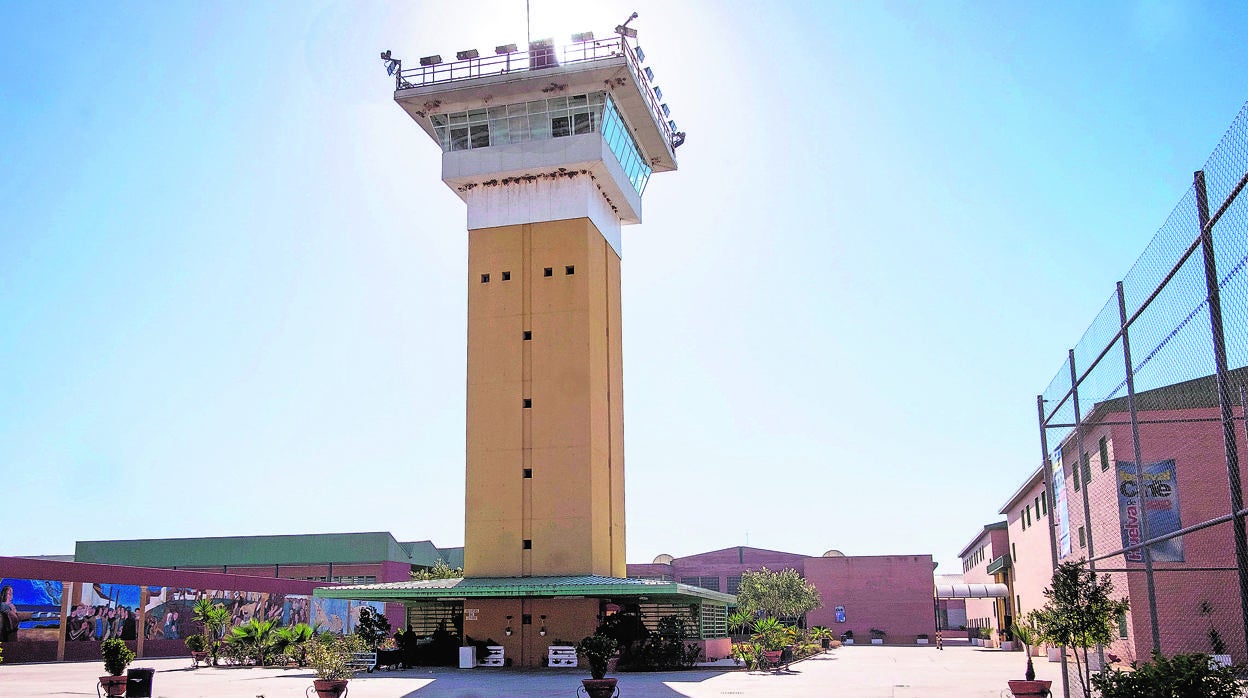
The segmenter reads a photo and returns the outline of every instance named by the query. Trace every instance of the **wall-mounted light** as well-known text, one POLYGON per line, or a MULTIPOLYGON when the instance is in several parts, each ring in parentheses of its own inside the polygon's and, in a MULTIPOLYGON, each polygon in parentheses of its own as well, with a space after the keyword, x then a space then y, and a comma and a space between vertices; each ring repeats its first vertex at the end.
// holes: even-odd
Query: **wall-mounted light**
POLYGON ((511 621, 513 617, 512 615, 507 615, 506 618, 507 622, 507 626, 505 628, 504 632, 506 636, 510 636, 513 634, 513 630, 511 626, 511 621))
POLYGON ((545 636, 547 633, 546 622, 545 624, 546 619, 546 615, 540 615, 541 625, 539 631, 539 636, 545 636))

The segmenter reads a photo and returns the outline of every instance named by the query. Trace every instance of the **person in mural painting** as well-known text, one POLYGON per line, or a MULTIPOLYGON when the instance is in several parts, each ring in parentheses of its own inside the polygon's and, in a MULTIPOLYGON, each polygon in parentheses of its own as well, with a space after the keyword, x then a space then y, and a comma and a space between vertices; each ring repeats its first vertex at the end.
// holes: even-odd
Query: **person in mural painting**
POLYGON ((122 625, 121 639, 126 640, 137 640, 137 619, 134 611, 123 607, 124 617, 122 625))
POLYGON ((105 606, 96 606, 93 620, 94 624, 94 631, 93 635, 95 639, 101 641, 106 639, 105 610, 105 606))
POLYGON ((19 612, 14 602, 14 591, 11 585, 4 585, 0 590, 0 642, 8 642, 17 640, 20 621, 31 619, 31 614, 27 612, 19 612))
POLYGON ((177 624, 179 615, 176 611, 167 613, 163 630, 164 639, 179 639, 177 624))

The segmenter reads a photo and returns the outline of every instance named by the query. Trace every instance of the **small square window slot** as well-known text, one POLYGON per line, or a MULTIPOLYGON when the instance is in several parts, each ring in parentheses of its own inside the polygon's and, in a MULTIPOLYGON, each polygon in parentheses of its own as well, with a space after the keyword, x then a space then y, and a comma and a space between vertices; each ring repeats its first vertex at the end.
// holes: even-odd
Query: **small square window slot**
POLYGON ((532 625, 532 614, 522 614, 522 625, 532 625))
POLYGON ((483 274, 481 274, 481 283, 489 283, 490 281, 490 275, 487 273, 483 274))
POLYGON ((524 539, 522 542, 522 548, 525 550, 532 550, 532 543, 531 539, 524 539))
POLYGON ((532 402, 531 398, 524 398, 522 404, 524 409, 525 408, 531 408, 532 406, 532 402))
POLYGON ((503 271, 501 277, 502 281, 509 281, 511 278, 511 272, 509 271, 503 271))
POLYGON ((545 277, 549 277, 553 276, 553 268, 549 267, 545 267, 543 271, 543 276, 545 277))
POLYGON ((572 275, 575 273, 575 269, 574 265, 566 265, 565 268, 565 275, 572 275))
POLYGON ((532 468, 523 468, 523 478, 527 479, 531 479, 533 476, 533 472, 532 468))
POLYGON ((525 330, 527 331, 523 331, 523 340, 528 341, 532 339, 532 331, 525 330))

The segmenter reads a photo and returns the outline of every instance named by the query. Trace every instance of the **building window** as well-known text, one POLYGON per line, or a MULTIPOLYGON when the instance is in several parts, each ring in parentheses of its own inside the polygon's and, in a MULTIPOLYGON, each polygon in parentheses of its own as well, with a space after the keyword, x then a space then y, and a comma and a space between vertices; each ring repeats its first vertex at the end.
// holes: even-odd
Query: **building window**
POLYGON ((1083 472, 1083 478, 1085 486, 1091 482, 1092 476, 1092 471, 1090 465, 1090 457, 1088 453, 1084 453, 1081 458, 1081 465, 1083 472))
POLYGON ((522 544, 522 549, 527 550, 532 550, 532 543, 531 539, 523 539, 522 544))
POLYGON ((1117 616, 1118 633, 1119 639, 1127 639, 1128 635, 1127 626, 1127 617, 1124 611, 1117 616))
POLYGON ((1042 492, 1040 498, 1039 497, 1042 515, 1047 516, 1048 510, 1048 495, 1047 491, 1042 492))
POLYGON ((1080 547, 1086 547, 1086 536, 1085 529, 1082 525, 1078 529, 1078 533, 1079 543, 1080 547))
POLYGON ((1033 504, 1036 514, 1037 519, 1042 518, 1043 514, 1041 507, 1041 497, 1037 496, 1034 500, 1033 504))
POLYGON ((509 271, 506 271, 502 272, 502 280, 505 281, 509 281, 511 278, 511 272, 509 271))
POLYGON ((1099 441, 1099 452, 1102 471, 1107 471, 1110 465, 1109 460, 1108 446, 1107 437, 1101 437, 1099 441))
POLYGON ((574 265, 566 265, 565 268, 565 275, 572 275, 575 273, 575 269, 574 265))
POLYGON ((719 582, 720 580, 718 576, 690 576, 686 577, 681 577, 680 583, 695 586, 714 591, 719 591, 720 586, 719 582))
POLYGON ((527 479, 531 479, 533 476, 533 472, 531 468, 523 468, 523 478, 527 479))
POLYGON ((1021 595, 1016 595, 1016 610, 1020 615, 1022 611, 1021 595))
POLYGON ((738 593, 743 576, 737 575, 735 576, 728 576, 726 579, 726 593, 734 595, 738 593))
POLYGON ((531 408, 532 406, 532 400, 529 398, 524 398, 522 404, 523 408, 531 408))
POLYGON ((532 339, 532 331, 526 331, 523 331, 522 338, 524 341, 528 341, 532 339))
POLYGON ((1012 562, 1017 562, 1017 558, 1016 547, 1014 543, 1011 543, 1011 554, 1012 562))
POLYGON ((553 267, 546 267, 543 271, 543 277, 549 277, 553 276, 553 267))
POLYGON ((1074 491, 1079 492, 1081 488, 1079 466, 1077 462, 1072 469, 1072 475, 1073 485, 1074 491))
POLYGON ((489 283, 490 279, 490 275, 487 273, 483 274, 481 274, 481 283, 489 283))

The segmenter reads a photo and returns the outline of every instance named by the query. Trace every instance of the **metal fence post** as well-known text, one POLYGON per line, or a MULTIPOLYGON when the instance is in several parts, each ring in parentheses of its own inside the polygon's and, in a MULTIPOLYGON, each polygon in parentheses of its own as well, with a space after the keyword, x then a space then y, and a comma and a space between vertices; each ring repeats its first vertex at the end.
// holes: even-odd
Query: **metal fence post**
POLYGON ((1200 236, 1209 306, 1220 410, 1223 432, 1231 504, 1232 524, 1234 535, 1242 620, 1245 642, 1248 643, 1248 536, 1245 532, 1244 519, 1236 516, 1243 508, 1241 479, 1232 408, 1219 284, 1213 241, 1204 171, 1193 173, 1200 227, 1200 236))
MULTIPOLYGON (((1055 486, 1052 480, 1052 463, 1049 455, 1043 395, 1037 395, 1036 399, 1039 422, 1042 457, 1045 487, 1041 494, 1047 499, 1049 539, 1052 570, 1056 571, 1058 564, 1058 550, 1056 526, 1055 498, 1050 490, 1055 486)), ((1063 698, 1070 698, 1066 655, 1064 650, 1061 655, 1063 698)))
MULTIPOLYGON (((1141 538, 1146 541, 1150 538, 1147 510, 1143 503, 1145 499, 1143 466, 1137 410, 1135 399, 1134 370, 1131 353, 1123 283, 1117 282, 1117 293, 1126 376, 1127 398, 1130 414, 1135 466, 1135 473, 1141 507, 1141 538)), ((1156 600, 1156 594, 1151 551, 1151 546, 1146 545, 1142 550, 1145 566, 1152 646, 1153 651, 1160 651, 1160 636, 1156 600)), ((1117 464, 1114 468, 1115 479, 1117 476, 1117 464)), ((1124 555, 1124 568, 1126 560, 1124 555)))

